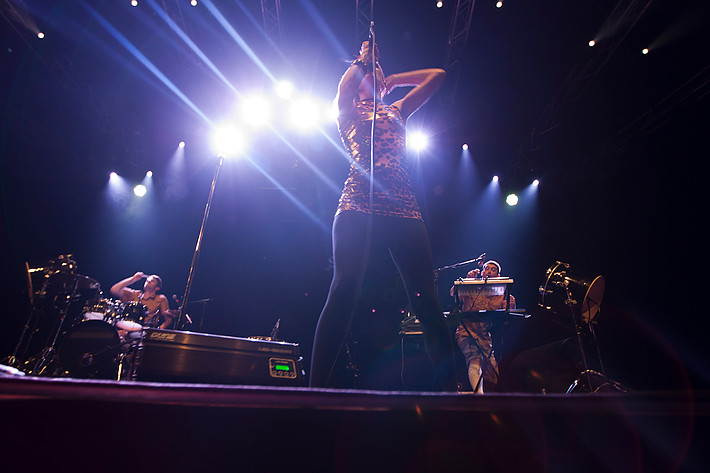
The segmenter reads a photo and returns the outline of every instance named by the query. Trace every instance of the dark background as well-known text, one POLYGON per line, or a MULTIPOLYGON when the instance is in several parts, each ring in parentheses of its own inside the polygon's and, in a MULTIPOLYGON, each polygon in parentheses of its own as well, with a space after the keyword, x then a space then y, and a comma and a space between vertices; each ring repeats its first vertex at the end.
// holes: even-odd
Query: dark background
MULTIPOLYGON (((568 262, 576 275, 603 275, 607 284, 597 330, 608 374, 636 390, 707 388, 710 378, 704 328, 706 233, 702 175, 707 157, 710 18, 705 0, 508 2, 498 10, 492 1, 476 2, 466 44, 455 51, 456 64, 444 63, 455 3, 375 1, 374 20, 385 73, 449 65, 447 81, 437 96, 408 121, 409 131, 421 127, 430 133, 429 150, 411 156, 411 173, 429 229, 435 268, 472 259, 483 252, 502 263, 503 273, 516 279, 512 290, 519 304, 536 316, 509 328, 511 352, 556 339, 564 317, 538 311, 538 287, 545 282, 545 271, 559 261, 568 262), (522 197, 518 207, 506 207, 503 195, 515 191, 522 197), (500 194, 488 190, 492 175, 500 176, 500 194), (526 188, 535 177, 542 182, 535 193, 526 188)), ((138 271, 162 275, 165 294, 182 296, 217 159, 209 144, 210 130, 233 110, 241 95, 257 90, 270 94, 274 79, 291 79, 298 92, 330 102, 346 63, 353 58, 363 36, 357 37, 355 2, 305 1, 281 2, 282 36, 264 34, 260 1, 218 2, 218 9, 236 34, 223 28, 208 1, 192 8, 187 1, 139 2, 14 1, 1 3, 0 61, 2 228, 1 355, 11 354, 29 310, 24 263, 36 268, 63 254, 73 254, 80 273, 98 281, 106 294, 113 283, 138 271), (153 183, 145 199, 107 197, 108 174, 115 171, 135 186, 152 169, 153 183), (166 24, 165 17, 179 27, 222 74, 224 81, 166 24), (176 171, 175 150, 184 139, 183 169, 176 171), (245 53, 238 41, 248 44, 254 56, 245 53), (150 67, 130 51, 140 51, 150 67)), ((225 161, 219 177, 189 300, 209 299, 200 331, 237 336, 267 335, 280 318, 280 338, 299 344, 308 364, 315 325, 330 283, 330 225, 347 167, 334 123, 324 123, 321 132, 298 133, 279 122, 272 131, 251 132, 247 159, 225 161)), ((366 282, 361 326, 397 323, 406 305, 391 264, 379 263, 366 282)), ((470 267, 438 273, 443 309, 451 309, 448 287, 470 267)), ((396 351, 392 337, 377 345, 396 351)), ((283 103, 275 111, 279 120, 288 114, 283 103)), ((201 315, 200 305, 191 305, 188 312, 201 315)))

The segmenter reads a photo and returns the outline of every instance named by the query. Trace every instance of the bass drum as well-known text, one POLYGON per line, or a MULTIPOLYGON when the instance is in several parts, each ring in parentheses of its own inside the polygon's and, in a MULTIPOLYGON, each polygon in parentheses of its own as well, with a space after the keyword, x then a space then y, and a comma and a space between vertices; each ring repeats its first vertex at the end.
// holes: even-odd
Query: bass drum
POLYGON ((544 283, 540 288, 541 306, 558 314, 569 314, 568 301, 570 302, 574 315, 578 315, 585 324, 593 321, 599 312, 605 288, 605 281, 602 275, 594 275, 573 269, 566 263, 558 261, 546 271, 546 278, 544 283))
POLYGON ((84 378, 117 379, 118 373, 119 357, 121 353, 121 341, 117 331, 112 325, 100 320, 87 320, 80 323, 70 330, 62 340, 58 352, 60 362, 63 368, 75 377, 84 378))

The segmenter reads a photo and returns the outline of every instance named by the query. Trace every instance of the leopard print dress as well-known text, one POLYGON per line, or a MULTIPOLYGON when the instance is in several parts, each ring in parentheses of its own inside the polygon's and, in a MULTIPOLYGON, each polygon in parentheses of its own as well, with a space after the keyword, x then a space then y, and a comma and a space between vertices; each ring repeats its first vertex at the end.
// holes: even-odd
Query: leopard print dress
POLYGON ((352 210, 381 216, 423 219, 410 182, 406 151, 406 124, 397 108, 393 106, 378 102, 375 133, 374 188, 372 206, 370 204, 370 143, 374 100, 370 99, 356 102, 353 114, 339 120, 339 129, 342 141, 352 161, 336 213, 352 210))

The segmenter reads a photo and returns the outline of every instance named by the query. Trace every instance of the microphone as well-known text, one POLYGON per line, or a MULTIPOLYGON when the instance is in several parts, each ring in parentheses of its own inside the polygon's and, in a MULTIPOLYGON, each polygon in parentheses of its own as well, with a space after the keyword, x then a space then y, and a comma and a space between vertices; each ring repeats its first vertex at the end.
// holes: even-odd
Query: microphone
POLYGON ((280 318, 279 318, 273 328, 270 336, 271 340, 277 340, 278 331, 280 326, 280 318))
POLYGON ((370 45, 372 46, 372 42, 374 37, 374 21, 371 21, 370 24, 369 28, 369 32, 368 41, 370 41, 370 45))
POLYGON ((473 260, 474 262, 478 263, 478 266, 482 266, 483 261, 486 259, 486 254, 485 252, 480 255, 480 256, 473 260))

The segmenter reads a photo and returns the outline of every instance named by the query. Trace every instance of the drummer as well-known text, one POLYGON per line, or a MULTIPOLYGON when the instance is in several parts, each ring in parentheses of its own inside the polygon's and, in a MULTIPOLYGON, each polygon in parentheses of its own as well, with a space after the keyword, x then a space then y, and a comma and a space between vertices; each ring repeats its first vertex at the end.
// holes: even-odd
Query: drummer
POLYGON ((160 277, 156 275, 146 275, 142 272, 137 272, 132 276, 124 279, 116 283, 111 287, 110 292, 113 296, 119 298, 123 303, 136 301, 144 305, 147 309, 147 314, 143 323, 144 326, 165 329, 171 327, 175 319, 175 315, 169 308, 168 300, 166 296, 157 292, 162 286, 162 281, 160 277), (127 287, 145 278, 145 282, 142 291, 127 287))
MULTIPOLYGON (((471 318, 464 319, 458 324, 455 336, 456 340, 466 359, 468 376, 473 391, 480 394, 484 393, 484 381, 487 392, 495 391, 500 381, 500 374, 498 364, 495 357, 490 330, 492 323, 471 318)), ((488 311, 506 308, 506 300, 504 295, 480 295, 476 296, 459 294, 462 304, 462 311, 466 312, 475 311, 488 311)), ((482 265, 482 270, 476 269, 469 271, 466 277, 476 279, 484 279, 500 277, 501 265, 492 259, 482 265)), ((515 309, 515 299, 511 294, 509 309, 515 309)), ((449 294, 454 295, 454 287, 452 287, 449 294)))

